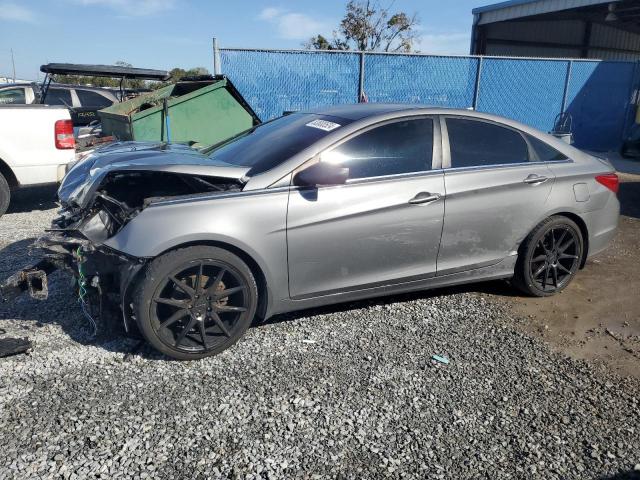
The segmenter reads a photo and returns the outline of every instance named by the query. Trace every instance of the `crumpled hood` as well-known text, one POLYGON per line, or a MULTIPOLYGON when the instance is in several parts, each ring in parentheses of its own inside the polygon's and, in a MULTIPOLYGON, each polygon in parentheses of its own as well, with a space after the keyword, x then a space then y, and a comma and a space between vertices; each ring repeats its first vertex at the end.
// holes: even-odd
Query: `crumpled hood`
POLYGON ((117 142, 98 149, 72 167, 63 180, 58 191, 58 198, 64 206, 71 204, 85 208, 108 173, 116 171, 157 171, 226 178, 241 180, 251 168, 232 165, 214 160, 192 148, 185 145, 150 142, 117 142))

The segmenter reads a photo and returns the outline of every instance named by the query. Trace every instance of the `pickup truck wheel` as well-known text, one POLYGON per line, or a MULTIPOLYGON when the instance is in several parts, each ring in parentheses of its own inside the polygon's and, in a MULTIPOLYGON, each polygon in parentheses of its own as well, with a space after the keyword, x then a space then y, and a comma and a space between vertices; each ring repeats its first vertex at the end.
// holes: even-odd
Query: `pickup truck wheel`
POLYGON ((179 360, 194 360, 214 355, 228 348, 240 339, 252 322, 256 311, 258 296, 257 284, 249 267, 238 257, 223 249, 206 246, 194 246, 170 252, 155 259, 149 265, 141 282, 137 286, 133 296, 136 320, 144 337, 158 350, 166 355, 179 360))
POLYGON ((9 206, 10 200, 10 189, 9 185, 4 176, 0 172, 0 217, 6 212, 9 206))

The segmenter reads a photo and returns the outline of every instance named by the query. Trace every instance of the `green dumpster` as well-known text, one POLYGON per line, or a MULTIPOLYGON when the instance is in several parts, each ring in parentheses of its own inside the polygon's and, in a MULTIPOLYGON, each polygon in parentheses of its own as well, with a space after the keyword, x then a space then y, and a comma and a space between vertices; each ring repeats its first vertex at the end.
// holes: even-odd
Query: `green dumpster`
POLYGON ((260 123, 259 118, 232 84, 229 79, 223 76, 215 76, 205 80, 183 81, 162 88, 158 90, 106 108, 97 112, 101 119, 103 135, 112 135, 121 140, 150 141, 191 142, 207 145, 218 143, 260 123))

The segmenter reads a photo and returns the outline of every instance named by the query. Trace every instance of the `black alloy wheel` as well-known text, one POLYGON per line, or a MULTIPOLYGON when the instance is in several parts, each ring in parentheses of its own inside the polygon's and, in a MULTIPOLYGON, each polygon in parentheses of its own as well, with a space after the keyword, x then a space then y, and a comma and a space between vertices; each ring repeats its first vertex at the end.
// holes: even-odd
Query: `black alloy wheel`
POLYGON ((579 267, 579 239, 573 229, 567 226, 560 226, 548 230, 537 243, 533 256, 529 262, 530 274, 538 288, 544 292, 553 292, 563 288, 571 279, 579 267))
POLYGON ((562 291, 571 281, 581 266, 584 245, 581 230, 573 220, 563 216, 553 216, 541 222, 528 236, 523 242, 520 249, 513 279, 513 283, 522 291, 532 296, 550 296, 562 291))
POLYGON ((196 359, 216 354, 232 345, 241 337, 253 320, 257 302, 257 287, 251 271, 239 258, 227 251, 213 247, 192 247, 168 253, 152 262, 145 280, 134 295, 136 318, 143 334, 152 345, 165 354, 178 359, 196 359))

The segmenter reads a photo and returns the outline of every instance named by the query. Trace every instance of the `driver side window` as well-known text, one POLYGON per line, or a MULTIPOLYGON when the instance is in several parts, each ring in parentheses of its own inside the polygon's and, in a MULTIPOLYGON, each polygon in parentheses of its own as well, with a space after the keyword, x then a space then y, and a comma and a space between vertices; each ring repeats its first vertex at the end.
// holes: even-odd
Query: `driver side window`
POLYGON ((374 128, 351 139, 322 155, 322 161, 349 168, 349 179, 360 179, 416 172, 423 172, 431 169, 433 144, 433 120, 428 118, 401 121, 387 124, 374 128))

